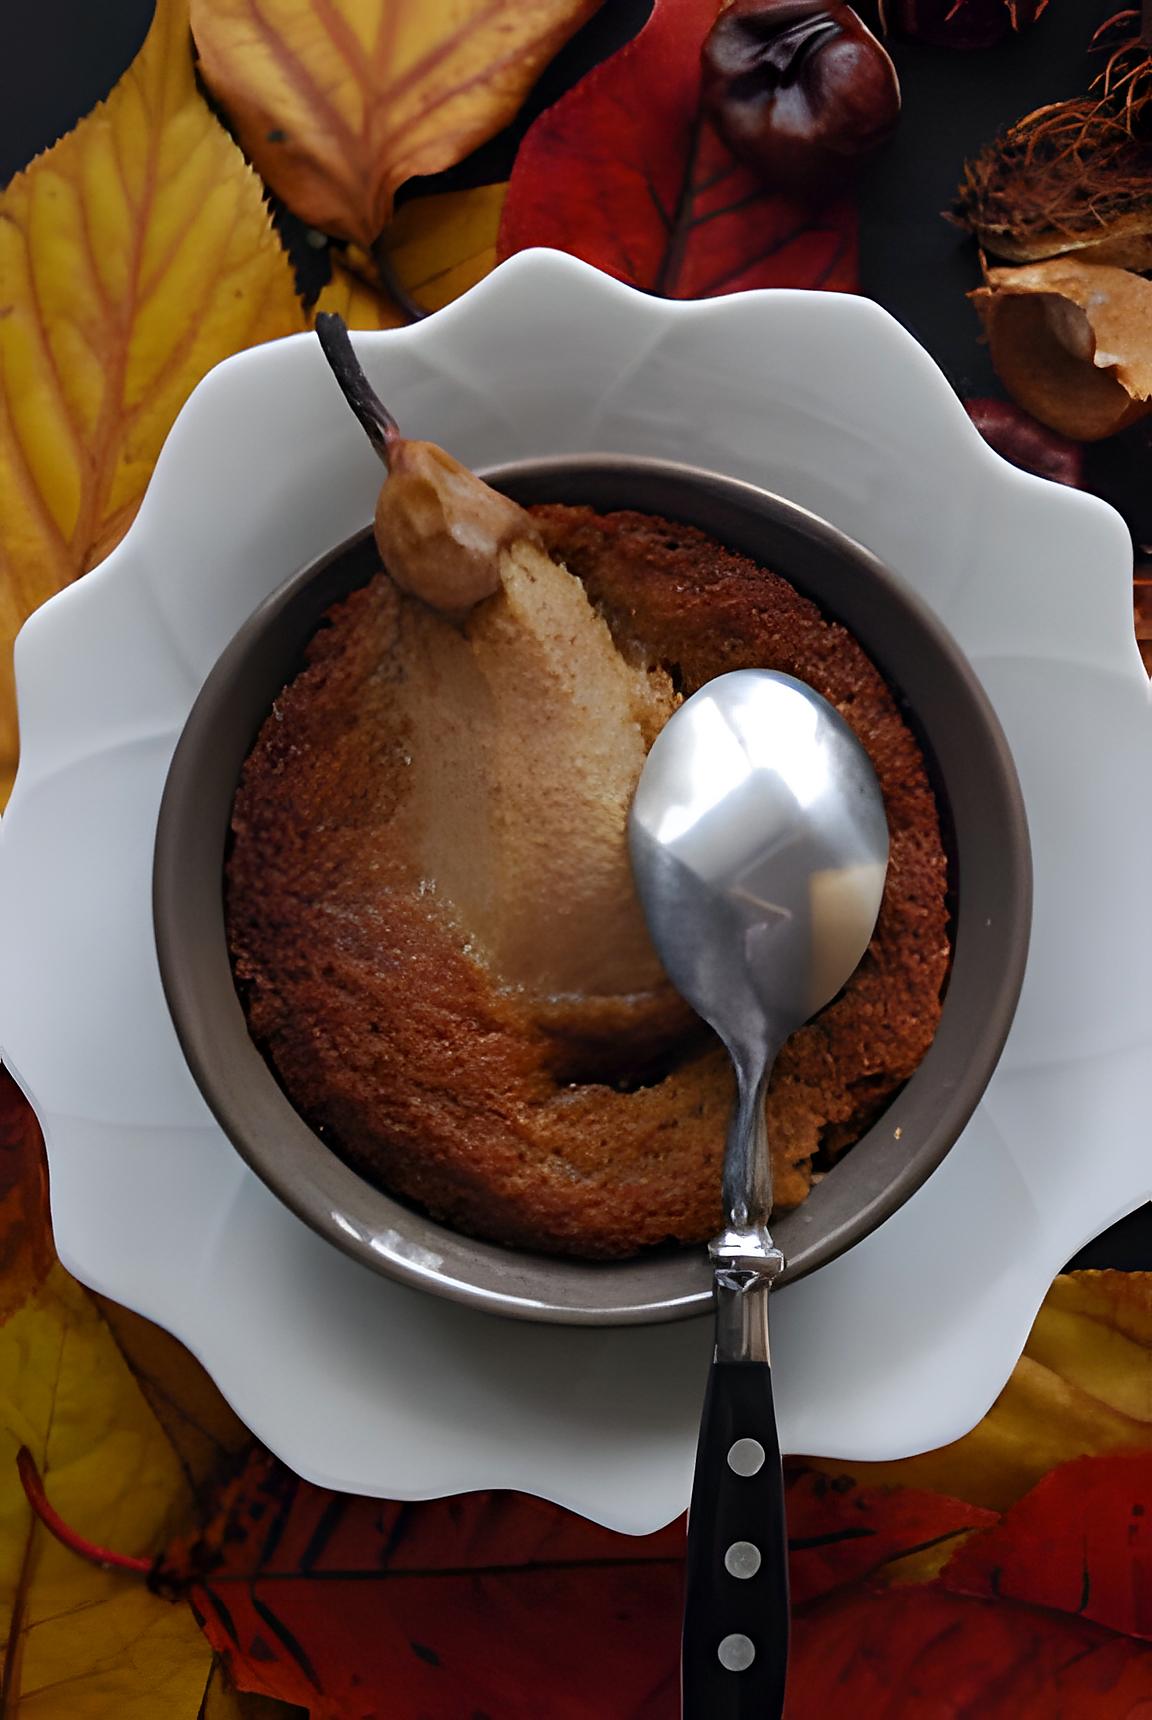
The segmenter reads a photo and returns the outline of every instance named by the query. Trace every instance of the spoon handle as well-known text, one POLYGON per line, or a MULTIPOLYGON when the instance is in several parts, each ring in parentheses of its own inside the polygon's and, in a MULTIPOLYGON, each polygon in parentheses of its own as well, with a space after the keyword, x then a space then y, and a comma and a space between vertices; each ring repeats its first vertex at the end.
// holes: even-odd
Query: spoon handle
POLYGON ((712 1364, 701 1425, 689 1519, 682 1663, 682 1720, 778 1720, 783 1710, 789 1634, 787 1547, 781 1462, 775 1418, 767 1337, 768 1280, 755 1273, 717 1269, 718 1354, 712 1364), (746 1359, 733 1359, 725 1336, 733 1330, 733 1302, 740 1303, 740 1326, 755 1340, 744 1346, 746 1359))

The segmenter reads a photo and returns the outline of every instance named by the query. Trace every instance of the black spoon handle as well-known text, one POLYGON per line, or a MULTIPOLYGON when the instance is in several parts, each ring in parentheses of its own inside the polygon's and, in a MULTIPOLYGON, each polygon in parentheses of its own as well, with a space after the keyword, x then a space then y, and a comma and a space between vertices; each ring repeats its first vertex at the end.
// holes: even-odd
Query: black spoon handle
POLYGON ((710 1374, 697 1454, 689 1521, 682 1657, 683 1720, 778 1720, 783 1710, 789 1635, 787 1545, 781 1464, 767 1346, 768 1282, 733 1286, 734 1273, 717 1272, 719 1346, 710 1374), (723 1335, 733 1322, 723 1300, 735 1296, 762 1329, 762 1358, 737 1360, 725 1357, 723 1335))

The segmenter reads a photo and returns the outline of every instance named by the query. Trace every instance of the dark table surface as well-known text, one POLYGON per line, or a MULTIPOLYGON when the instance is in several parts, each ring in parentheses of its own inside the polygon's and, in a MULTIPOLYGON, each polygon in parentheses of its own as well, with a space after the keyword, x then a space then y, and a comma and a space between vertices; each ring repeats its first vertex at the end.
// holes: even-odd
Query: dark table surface
MULTIPOLYGON (((863 187, 861 289, 887 307, 931 352, 962 396, 996 395, 999 389, 965 294, 979 282, 975 247, 940 215, 950 202, 964 161, 1008 122, 1046 102, 1083 92, 1095 67, 1086 54, 1094 29, 1117 10, 1116 0, 1054 0, 1034 29, 983 52, 969 54, 897 44, 892 49, 902 81, 904 113, 896 136, 863 187)), ((0 11, 0 184, 10 178, 108 94, 145 38, 153 0, 39 0, 0 11)), ((549 67, 515 124, 437 182, 438 187, 479 184, 507 177, 522 132, 540 110, 636 32, 650 9, 650 0, 610 0, 549 67)), ((1141 429, 1089 451, 1088 483, 1123 512, 1138 544, 1152 543, 1152 439, 1141 429)), ((1080 1252, 1070 1266, 1152 1270, 1152 1206, 1146 1206, 1119 1221, 1080 1252)), ((290 220, 284 227, 290 244, 295 237, 290 220)))

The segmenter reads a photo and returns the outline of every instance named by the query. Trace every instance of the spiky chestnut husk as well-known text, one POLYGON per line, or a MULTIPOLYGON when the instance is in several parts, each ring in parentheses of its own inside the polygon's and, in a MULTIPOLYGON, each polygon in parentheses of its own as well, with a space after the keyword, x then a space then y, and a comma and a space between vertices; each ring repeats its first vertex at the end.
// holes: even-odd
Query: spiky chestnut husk
POLYGON ((1109 56, 1088 97, 1045 105, 1020 119, 967 164, 950 216, 975 235, 985 250, 1008 261, 1034 262, 1076 251, 1088 259, 1141 270, 1152 267, 1152 53, 1143 37, 1129 34, 1136 14, 1125 12, 1097 31, 1095 45, 1109 56))
POLYGON ((1131 133, 1122 117, 1088 99, 1048 105, 1024 117, 968 164, 951 213, 992 255, 1016 262, 1039 261, 1073 251, 1088 251, 1102 261, 1141 268, 1152 266, 1152 145, 1131 133))
POLYGON ((882 28, 901 37, 929 45, 969 50, 989 47, 1012 31, 1020 31, 1035 22, 1047 8, 1048 0, 878 0, 882 28))

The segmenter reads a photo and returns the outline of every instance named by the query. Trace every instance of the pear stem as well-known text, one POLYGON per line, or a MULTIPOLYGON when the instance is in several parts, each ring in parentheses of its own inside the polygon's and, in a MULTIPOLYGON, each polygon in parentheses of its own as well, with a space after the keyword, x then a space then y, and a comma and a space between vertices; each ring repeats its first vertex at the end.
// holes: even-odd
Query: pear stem
POLYGON ((365 430, 386 467, 390 468, 392 456, 398 443, 402 440, 397 422, 378 397, 368 380, 356 356, 343 318, 336 314, 321 312, 315 318, 316 332, 326 359, 350 407, 365 430))

